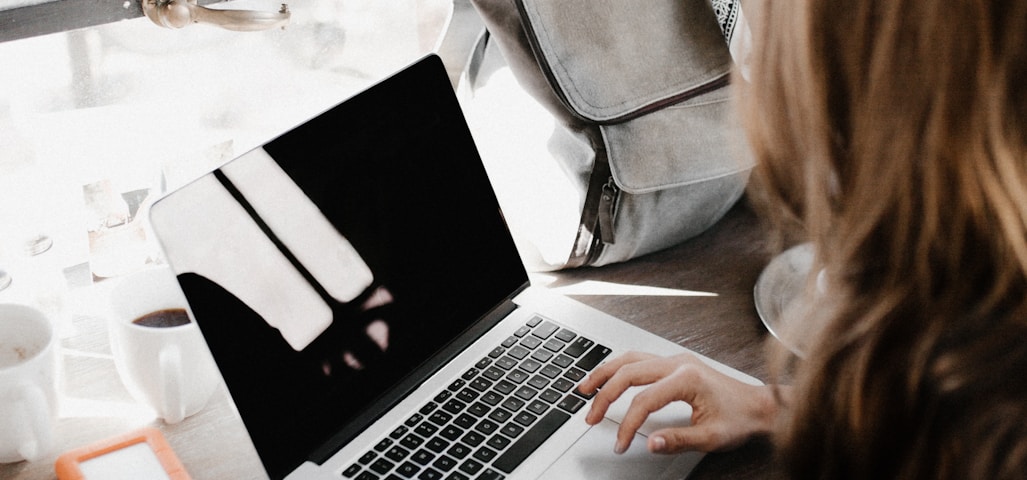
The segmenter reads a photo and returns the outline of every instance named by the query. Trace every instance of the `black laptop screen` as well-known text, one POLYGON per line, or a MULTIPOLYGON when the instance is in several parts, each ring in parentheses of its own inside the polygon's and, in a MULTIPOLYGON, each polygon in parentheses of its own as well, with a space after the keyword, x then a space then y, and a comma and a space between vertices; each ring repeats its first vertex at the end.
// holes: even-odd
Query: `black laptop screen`
POLYGON ((282 477, 308 457, 309 453, 377 401, 383 393, 528 280, 502 218, 491 187, 440 60, 433 55, 266 144, 258 157, 274 160, 266 175, 241 162, 261 162, 250 152, 200 182, 170 195, 164 202, 205 202, 204 210, 213 212, 218 204, 236 202, 227 211, 249 217, 239 222, 267 237, 251 254, 231 225, 210 225, 220 217, 178 219, 196 224, 197 233, 162 232, 175 222, 153 219, 194 314, 262 460, 272 478, 282 477), (282 171, 351 247, 359 260, 324 257, 329 264, 360 264, 360 269, 340 268, 326 276, 317 252, 303 251, 304 241, 323 232, 290 212, 276 196, 282 171), (292 324, 310 320, 301 308, 290 316, 275 309, 290 302, 316 304, 313 311, 326 312, 331 324, 310 338, 288 341, 283 333, 292 324), (265 294, 240 294, 252 284, 296 287, 307 295, 279 302, 265 294), (220 243, 226 254, 203 257, 203 261, 176 260, 204 248, 203 242, 220 243), (244 286, 239 290, 205 272, 213 263, 230 261, 228 279, 244 286), (340 301, 323 281, 336 274, 354 292, 340 301), (218 191, 217 201, 189 200, 190 188, 218 191), (288 266, 280 276, 265 266, 268 258, 280 256, 288 266), (260 311, 278 311, 279 318, 270 320, 260 311))

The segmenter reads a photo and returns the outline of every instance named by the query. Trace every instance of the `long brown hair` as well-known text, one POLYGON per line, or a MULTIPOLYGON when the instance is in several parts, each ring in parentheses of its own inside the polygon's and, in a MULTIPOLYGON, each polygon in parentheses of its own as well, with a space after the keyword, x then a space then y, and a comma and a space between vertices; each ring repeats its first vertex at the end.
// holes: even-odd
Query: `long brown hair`
POLYGON ((797 478, 1021 478, 1027 475, 1027 146, 1027 0, 776 0, 751 3, 754 35, 750 85, 744 89, 741 111, 759 166, 754 173, 751 197, 776 226, 799 225, 812 243, 827 279, 827 294, 802 322, 819 327, 804 359, 795 362, 795 393, 777 440, 785 471, 797 478))

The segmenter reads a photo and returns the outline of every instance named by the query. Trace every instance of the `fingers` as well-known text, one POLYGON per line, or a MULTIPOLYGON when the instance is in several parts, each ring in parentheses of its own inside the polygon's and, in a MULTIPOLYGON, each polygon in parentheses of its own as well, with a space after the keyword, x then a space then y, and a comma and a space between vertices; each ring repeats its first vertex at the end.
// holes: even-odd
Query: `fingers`
POLYGON ((627 364, 655 358, 654 355, 638 352, 628 352, 610 361, 599 366, 580 384, 578 388, 582 393, 589 394, 594 393, 598 388, 602 386, 622 367, 627 364))
POLYGON ((586 394, 593 394, 599 386, 603 386, 602 390, 594 396, 589 412, 586 416, 586 423, 594 425, 602 419, 611 404, 630 386, 650 384, 657 379, 646 367, 647 362, 659 358, 653 355, 637 352, 630 352, 616 358, 605 364, 598 367, 579 386, 579 391, 586 394))
POLYGON ((652 453, 673 454, 689 451, 699 451, 708 452, 722 449, 728 440, 723 434, 705 426, 696 426, 664 429, 655 432, 648 438, 647 447, 652 453))
POLYGON ((653 412, 661 409, 674 401, 686 401, 690 403, 695 396, 696 374, 693 367, 687 365, 680 365, 634 397, 618 429, 615 451, 620 453, 626 450, 637 431, 653 412))

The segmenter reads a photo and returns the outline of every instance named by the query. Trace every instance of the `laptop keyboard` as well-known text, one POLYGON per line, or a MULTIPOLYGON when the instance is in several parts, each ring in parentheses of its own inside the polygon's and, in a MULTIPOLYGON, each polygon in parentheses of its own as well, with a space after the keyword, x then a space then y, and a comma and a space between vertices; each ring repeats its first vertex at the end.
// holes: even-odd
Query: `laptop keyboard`
POLYGON ((536 315, 471 368, 440 392, 344 471, 341 476, 355 480, 404 479, 431 480, 495 480, 505 478, 576 412, 584 406, 589 398, 576 392, 576 385, 610 353, 610 349, 536 315))

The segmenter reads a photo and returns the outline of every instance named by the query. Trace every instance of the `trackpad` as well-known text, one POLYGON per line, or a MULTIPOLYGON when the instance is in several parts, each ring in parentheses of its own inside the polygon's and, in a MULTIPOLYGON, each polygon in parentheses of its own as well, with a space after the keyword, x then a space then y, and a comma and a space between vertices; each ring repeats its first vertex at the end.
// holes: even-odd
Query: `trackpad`
POLYGON ((678 479, 686 477, 704 455, 700 452, 691 452, 675 455, 651 454, 646 447, 646 437, 637 433, 630 447, 624 454, 616 455, 613 451, 618 426, 616 422, 604 418, 601 422, 590 429, 582 436, 552 465, 543 474, 540 478, 546 480, 565 480, 569 478, 608 479, 643 478, 650 479, 678 479))

